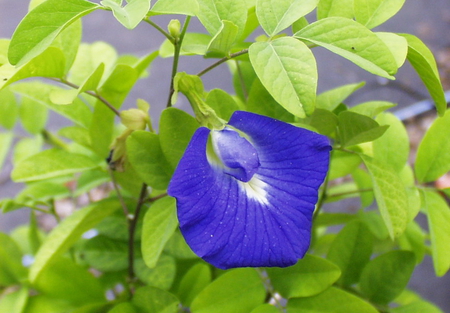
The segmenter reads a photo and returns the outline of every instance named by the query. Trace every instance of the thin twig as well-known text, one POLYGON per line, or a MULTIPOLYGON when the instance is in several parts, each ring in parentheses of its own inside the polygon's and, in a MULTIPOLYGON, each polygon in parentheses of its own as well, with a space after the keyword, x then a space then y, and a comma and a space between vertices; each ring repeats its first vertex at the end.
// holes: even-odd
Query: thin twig
POLYGON ((134 279, 134 237, 137 224, 139 217, 147 192, 147 185, 144 183, 141 188, 140 194, 134 215, 130 218, 129 223, 128 253, 128 274, 131 281, 135 280, 134 279))
POLYGON ((190 20, 191 16, 187 16, 181 32, 179 38, 175 38, 174 43, 173 41, 174 47, 174 57, 172 69, 171 80, 170 85, 169 94, 167 102, 166 107, 170 107, 171 105, 171 98, 175 91, 174 88, 174 79, 177 73, 178 69, 179 58, 180 56, 182 43, 188 27, 190 20))
POLYGON ((156 201, 167 196, 169 194, 165 193, 163 193, 159 195, 154 197, 150 197, 144 200, 144 203, 151 203, 156 201))
POLYGON ((238 52, 231 54, 230 55, 219 60, 203 70, 197 74, 197 76, 201 76, 205 74, 216 67, 225 62, 229 60, 244 54, 248 53, 248 49, 245 49, 238 52))
POLYGON ((367 188, 363 189, 359 189, 351 191, 344 192, 333 194, 331 194, 327 195, 327 198, 334 198, 348 195, 355 194, 363 193, 368 192, 372 192, 373 190, 373 188, 367 188))
POLYGON ((146 18, 143 20, 152 26, 162 34, 171 42, 174 44, 175 42, 175 38, 172 36, 158 25, 152 21, 151 22, 150 18, 146 18))

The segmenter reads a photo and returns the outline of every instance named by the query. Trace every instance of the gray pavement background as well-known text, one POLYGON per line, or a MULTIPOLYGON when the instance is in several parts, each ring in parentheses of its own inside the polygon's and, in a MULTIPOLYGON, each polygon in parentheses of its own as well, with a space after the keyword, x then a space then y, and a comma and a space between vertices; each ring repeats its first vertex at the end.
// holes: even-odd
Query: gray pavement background
MULTIPOLYGON (((366 86, 352 95, 348 102, 352 104, 370 100, 386 100, 398 103, 399 107, 404 107, 429 96, 420 80, 408 64, 400 69, 395 82, 387 82, 363 71, 351 63, 320 48, 313 51, 317 59, 319 74, 319 92, 345 84, 366 81, 366 86)), ((406 0, 404 7, 395 17, 376 29, 377 31, 404 32, 419 36, 438 57, 450 47, 450 0, 406 0)), ((148 25, 142 24, 132 31, 126 29, 116 22, 110 12, 99 10, 84 18, 83 42, 93 42, 99 40, 109 42, 122 54, 130 53, 140 55, 158 48, 164 38, 148 25)), ((158 118, 159 113, 165 104, 170 76, 170 59, 158 59, 153 63, 151 73, 159 73, 139 82, 127 100, 125 106, 134 105, 136 98, 148 99, 152 106, 151 112, 154 120, 158 118)), ((450 312, 450 274, 438 279, 434 276, 431 258, 426 258, 414 273, 409 286, 424 297, 440 306, 444 312, 450 312)), ((27 11, 28 0, 0 0, 0 38, 10 38, 15 28, 27 11)), ((204 80, 206 89, 221 88, 232 91, 226 64, 205 75, 204 80)), ((8 232, 17 225, 27 221, 27 213, 19 211, 0 216, 0 230, 8 232)), ((13 196, 19 190, 20 186, 9 181, 9 173, 11 168, 8 164, 0 174, 0 198, 13 196)), ((200 58, 186 60, 182 57, 179 70, 194 74, 214 62, 200 58)), ((56 129, 66 121, 52 116, 50 128, 56 129)), ((155 21, 165 28, 169 19, 165 17, 157 17, 155 21)), ((189 30, 203 31, 202 26, 194 22, 189 30)), ((450 66, 448 63, 441 66, 450 66)))

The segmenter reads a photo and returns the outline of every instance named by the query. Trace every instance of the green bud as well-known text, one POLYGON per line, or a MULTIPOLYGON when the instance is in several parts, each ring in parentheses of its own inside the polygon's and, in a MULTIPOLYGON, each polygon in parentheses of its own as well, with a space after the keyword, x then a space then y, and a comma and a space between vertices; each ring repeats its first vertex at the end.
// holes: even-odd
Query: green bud
POLYGON ((173 19, 169 22, 168 26, 168 30, 171 36, 172 36, 175 38, 179 38, 180 35, 181 25, 180 21, 177 19, 173 19))
POLYGON ((139 109, 133 109, 135 108, 127 110, 121 112, 120 115, 122 124, 131 130, 144 130, 148 124, 149 122, 149 118, 148 113, 145 112, 139 109))

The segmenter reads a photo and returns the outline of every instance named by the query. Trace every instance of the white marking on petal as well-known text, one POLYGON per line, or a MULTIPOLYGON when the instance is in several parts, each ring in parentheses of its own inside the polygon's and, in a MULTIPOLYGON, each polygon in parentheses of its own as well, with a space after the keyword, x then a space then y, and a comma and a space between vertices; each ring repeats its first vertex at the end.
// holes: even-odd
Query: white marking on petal
POLYGON ((263 204, 268 204, 269 202, 267 198, 267 193, 266 188, 268 185, 260 179, 255 174, 249 182, 244 182, 237 180, 236 180, 240 186, 246 194, 248 198, 255 200, 263 204))

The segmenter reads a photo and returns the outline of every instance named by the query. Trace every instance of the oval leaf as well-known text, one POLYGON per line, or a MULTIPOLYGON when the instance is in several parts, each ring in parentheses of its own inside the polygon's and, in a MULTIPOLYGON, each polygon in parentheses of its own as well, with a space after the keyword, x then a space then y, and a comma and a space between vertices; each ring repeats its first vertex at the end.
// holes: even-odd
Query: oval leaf
POLYGON ((406 0, 373 0, 369 1, 365 0, 354 0, 354 12, 356 21, 364 25, 370 29, 375 27, 383 23, 396 14, 401 8, 406 0))
POLYGON ((317 70, 315 58, 309 48, 301 42, 290 37, 282 37, 270 42, 257 42, 251 45, 249 49, 250 60, 255 71, 260 80, 267 90, 279 104, 291 113, 302 118, 312 114, 314 110, 317 85, 317 70))

